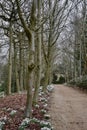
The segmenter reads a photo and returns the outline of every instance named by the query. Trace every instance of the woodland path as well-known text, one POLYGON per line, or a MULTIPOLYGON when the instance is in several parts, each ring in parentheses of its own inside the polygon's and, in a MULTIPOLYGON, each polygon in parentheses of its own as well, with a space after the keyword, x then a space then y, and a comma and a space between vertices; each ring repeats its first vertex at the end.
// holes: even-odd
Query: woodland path
POLYGON ((51 104, 50 109, 51 121, 55 129, 56 130, 87 130, 87 94, 84 93, 74 89, 73 88, 61 85, 55 85, 54 90, 53 94, 52 92, 51 104))

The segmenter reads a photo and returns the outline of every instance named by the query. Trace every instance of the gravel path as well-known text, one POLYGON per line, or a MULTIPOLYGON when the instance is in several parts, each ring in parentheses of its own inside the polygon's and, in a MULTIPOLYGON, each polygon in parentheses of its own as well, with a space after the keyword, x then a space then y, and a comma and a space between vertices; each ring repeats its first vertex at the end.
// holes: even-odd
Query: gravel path
POLYGON ((55 85, 54 91, 52 95, 51 101, 50 112, 51 117, 51 121, 55 129, 56 130, 87 130, 87 94, 84 93, 79 91, 72 88, 67 87, 62 85, 55 85))

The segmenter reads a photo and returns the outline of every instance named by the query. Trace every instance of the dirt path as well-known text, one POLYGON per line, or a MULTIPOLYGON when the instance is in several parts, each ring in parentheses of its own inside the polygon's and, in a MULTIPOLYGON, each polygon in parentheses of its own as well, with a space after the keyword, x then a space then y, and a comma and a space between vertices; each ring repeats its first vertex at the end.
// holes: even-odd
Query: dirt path
POLYGON ((85 94, 76 90, 75 90, 72 88, 67 87, 62 85, 56 85, 53 93, 52 96, 50 111, 50 114, 52 119, 51 120, 53 121, 51 121, 55 129, 56 130, 87 130, 87 94, 85 94))

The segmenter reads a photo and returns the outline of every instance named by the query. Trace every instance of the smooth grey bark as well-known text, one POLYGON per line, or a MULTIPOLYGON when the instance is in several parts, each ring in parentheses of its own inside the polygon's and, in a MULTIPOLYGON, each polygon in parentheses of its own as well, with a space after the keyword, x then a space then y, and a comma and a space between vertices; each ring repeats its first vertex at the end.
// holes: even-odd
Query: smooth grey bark
POLYGON ((10 28, 9 26, 10 30, 10 37, 9 50, 9 62, 8 75, 8 80, 7 93, 8 95, 11 94, 11 89, 12 75, 12 52, 13 42, 12 29, 12 23, 10 21, 10 28))
MULTIPOLYGON (((41 58, 42 60, 41 56, 42 58, 41 51, 42 44, 41 41, 41 26, 37 32, 37 62, 36 75, 36 84, 34 93, 33 102, 36 103, 38 102, 38 91, 40 86, 41 74, 41 58)), ((37 18, 38 16, 38 22, 40 25, 40 20, 41 12, 40 14, 41 10, 40 7, 41 9, 41 0, 38 0, 37 4, 38 6, 38 13, 37 18)))
POLYGON ((35 44, 34 46, 35 43, 34 38, 34 33, 32 30, 32 40, 30 46, 29 60, 28 69, 28 81, 27 94, 27 99, 26 108, 26 112, 25 113, 27 117, 31 117, 32 115, 32 97, 33 99, 32 95, 33 96, 32 92, 33 84, 33 76, 34 78, 33 74, 35 66, 34 61, 34 55, 35 47, 34 49, 35 44))
POLYGON ((30 21, 31 25, 30 23, 31 28, 28 27, 26 21, 25 23, 25 19, 23 17, 20 5, 19 0, 16 0, 17 7, 18 11, 19 17, 23 26, 25 32, 28 39, 29 45, 29 57, 28 70, 27 74, 28 80, 27 95, 26 111, 25 114, 26 117, 31 117, 32 115, 32 95, 33 81, 33 74, 35 66, 34 61, 34 52, 35 40, 34 42, 35 38, 34 40, 35 35, 34 37, 35 33, 34 35, 35 20, 35 14, 34 16, 35 12, 35 0, 33 0, 32 5, 31 12, 31 16, 30 21))
POLYGON ((20 31, 19 35, 20 45, 20 90, 23 91, 23 53, 22 44, 23 40, 22 37, 22 33, 20 31))
POLYGON ((17 65, 18 67, 17 63, 17 59, 18 61, 17 56, 17 52, 16 43, 14 41, 14 61, 15 73, 16 86, 17 92, 19 93, 20 89, 19 78, 18 69, 17 65))

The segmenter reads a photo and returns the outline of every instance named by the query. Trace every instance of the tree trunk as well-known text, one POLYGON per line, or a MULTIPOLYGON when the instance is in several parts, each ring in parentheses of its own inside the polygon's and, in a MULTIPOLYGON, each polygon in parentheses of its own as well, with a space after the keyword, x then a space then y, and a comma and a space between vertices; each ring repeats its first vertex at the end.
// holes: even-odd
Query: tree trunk
POLYGON ((29 78, 28 82, 27 93, 27 99, 26 108, 26 112, 25 113, 26 117, 32 117, 32 98, 33 94, 32 96, 33 81, 33 76, 34 78, 33 74, 35 66, 34 61, 34 45, 35 47, 34 42, 34 32, 32 32, 32 40, 30 44, 30 48, 29 57, 28 72, 28 80, 29 78))
POLYGON ((34 103, 37 103, 38 99, 38 91, 40 86, 41 74, 41 35, 39 31, 38 38, 37 51, 37 68, 36 73, 37 71, 36 76, 36 83, 34 95, 33 99, 34 103))
POLYGON ((10 23, 10 38, 9 51, 9 68, 8 72, 9 70, 8 75, 8 82, 7 91, 7 95, 11 94, 11 89, 12 75, 12 50, 13 42, 12 29, 12 23, 10 23))
POLYGON ((17 64, 16 64, 15 68, 15 72, 16 76, 15 74, 16 78, 16 85, 17 91, 19 94, 20 89, 19 78, 18 72, 17 69, 17 64))
POLYGON ((16 43, 14 43, 14 61, 15 73, 16 86, 17 91, 19 94, 20 88, 19 81, 19 77, 17 67, 17 52, 16 43))
MULTIPOLYGON (((38 91, 40 86, 41 74, 41 45, 42 47, 41 42, 41 28, 40 28, 37 33, 38 33, 37 36, 37 68, 36 73, 37 71, 36 76, 36 84, 34 93, 33 102, 36 104, 38 101, 38 91)), ((38 15, 37 15, 39 23, 40 25, 40 12, 41 4, 41 0, 38 0, 38 15)))
POLYGON ((23 40, 22 39, 22 34, 21 31, 19 35, 20 35, 19 39, 20 37, 19 41, 20 39, 20 90, 23 91, 23 57, 22 44, 23 40))
POLYGON ((50 85, 52 82, 53 77, 52 73, 52 69, 51 64, 50 62, 49 69, 49 77, 48 84, 50 85))
POLYGON ((23 65, 24 63, 23 67, 24 65, 23 70, 23 74, 24 86, 24 90, 27 90, 28 76, 27 78, 28 66, 27 68, 28 64, 28 57, 29 57, 26 51, 24 49, 24 56, 23 65))
POLYGON ((45 77, 44 86, 43 91, 45 92, 48 84, 49 82, 49 64, 46 64, 45 77))

